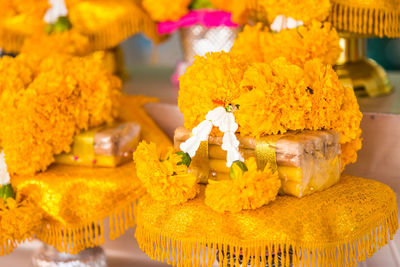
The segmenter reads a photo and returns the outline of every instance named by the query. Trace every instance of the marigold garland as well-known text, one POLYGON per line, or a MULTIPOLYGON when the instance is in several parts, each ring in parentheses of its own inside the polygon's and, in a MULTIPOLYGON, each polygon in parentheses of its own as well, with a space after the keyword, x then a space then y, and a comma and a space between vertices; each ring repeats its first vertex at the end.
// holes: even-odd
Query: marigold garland
POLYGON ((162 0, 142 0, 142 4, 144 8, 149 14, 152 19, 159 22, 166 21, 174 21, 178 20, 189 12, 189 6, 192 0, 178 0, 174 1, 162 0))
POLYGON ((324 64, 335 64, 342 50, 339 44, 339 36, 335 29, 333 29, 329 23, 322 23, 314 21, 308 26, 301 26, 297 29, 289 29, 276 33, 271 32, 267 29, 264 29, 260 23, 254 26, 245 26, 244 30, 238 36, 233 45, 231 52, 245 58, 251 62, 269 62, 278 57, 285 57, 290 62, 302 66, 310 59, 319 58, 324 64))
POLYGON ((147 143, 144 141, 139 144, 134 154, 134 160, 136 164, 136 171, 138 177, 149 194, 156 200, 161 201, 165 201, 172 205, 183 203, 195 197, 199 191, 199 186, 197 183, 197 177, 193 174, 189 172, 187 166, 183 164, 179 164, 182 160, 181 156, 173 153, 172 147, 159 151, 154 143, 147 143))
POLYGON ((64 151, 68 153, 74 135, 82 130, 99 125, 105 122, 111 122, 116 115, 117 101, 121 84, 119 79, 106 71, 102 65, 101 60, 102 53, 89 57, 77 57, 65 55, 54 55, 42 60, 22 54, 15 59, 15 63, 9 64, 11 59, 7 58, 0 59, 0 69, 5 69, 7 64, 14 68, 15 75, 23 74, 25 79, 19 78, 18 83, 18 88, 12 86, 15 82, 7 80, 0 98, 0 125, 2 129, 0 136, 1 144, 4 151, 10 174, 32 174, 39 171, 44 171, 54 160, 54 155, 64 151), (24 62, 24 72, 31 67, 30 71, 19 73, 18 62, 24 62))
MULTIPOLYGON (((209 180, 205 193, 205 204, 207 205, 217 212, 238 212, 242 210, 255 209, 267 204, 275 199, 278 193, 281 183, 277 172, 272 172, 271 168, 267 165, 264 170, 257 170, 257 164, 255 158, 248 158, 245 163, 249 171, 244 172, 240 170, 234 170, 239 176, 232 180, 215 181, 209 180)), ((233 165, 233 168, 239 168, 237 165, 233 165)))
POLYGON ((204 58, 197 58, 193 64, 180 79, 180 89, 178 103, 180 109, 183 114, 186 128, 191 129, 201 122, 209 111, 219 106, 225 106, 231 103, 240 105, 235 114, 236 121, 239 125, 238 131, 241 135, 258 136, 283 133, 289 130, 299 130, 308 129, 312 130, 327 129, 337 130, 341 135, 340 143, 342 144, 342 167, 356 160, 356 151, 360 149, 361 141, 360 123, 362 116, 353 91, 343 86, 331 66, 323 63, 317 58, 306 62, 303 67, 292 64, 284 58, 278 58, 269 63, 251 63, 244 62, 242 57, 233 54, 222 52, 209 54, 204 58))

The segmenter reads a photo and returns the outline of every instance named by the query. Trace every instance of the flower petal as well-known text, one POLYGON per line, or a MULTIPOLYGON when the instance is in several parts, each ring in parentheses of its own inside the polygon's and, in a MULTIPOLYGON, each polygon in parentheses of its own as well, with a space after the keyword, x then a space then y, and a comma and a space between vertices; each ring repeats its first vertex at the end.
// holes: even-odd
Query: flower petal
POLYGON ((197 136, 192 136, 183 143, 181 143, 180 148, 182 151, 189 154, 192 159, 195 155, 200 145, 201 141, 197 136))

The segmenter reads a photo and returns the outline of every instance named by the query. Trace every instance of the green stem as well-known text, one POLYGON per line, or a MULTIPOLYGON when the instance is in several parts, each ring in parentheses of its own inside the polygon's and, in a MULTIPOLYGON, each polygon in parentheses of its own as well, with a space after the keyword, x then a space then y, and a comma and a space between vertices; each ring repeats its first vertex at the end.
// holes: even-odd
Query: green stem
POLYGON ((15 194, 13 189, 11 185, 11 183, 7 183, 9 184, 3 185, 0 188, 0 198, 3 198, 5 200, 8 198, 15 198, 15 194))

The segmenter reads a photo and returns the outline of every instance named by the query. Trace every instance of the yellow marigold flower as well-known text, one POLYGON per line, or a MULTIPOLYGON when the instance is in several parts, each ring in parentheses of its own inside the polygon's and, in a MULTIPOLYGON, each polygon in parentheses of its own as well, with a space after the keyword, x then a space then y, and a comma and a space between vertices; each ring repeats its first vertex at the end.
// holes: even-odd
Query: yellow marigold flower
MULTIPOLYGON (((242 135, 252 136, 256 137, 304 129, 313 130, 330 129, 338 131, 341 135, 340 140, 342 147, 342 156, 343 168, 347 163, 356 161, 356 151, 360 149, 360 124, 362 116, 353 90, 342 85, 332 67, 323 63, 318 59, 306 61, 303 67, 290 63, 287 59, 280 57, 269 63, 243 63, 241 57, 224 53, 209 54, 206 58, 198 58, 181 79, 178 103, 184 117, 186 127, 191 129, 204 120, 206 113, 218 106, 225 106, 231 103, 240 106, 234 113, 236 121, 239 125, 238 132, 242 135)), ((212 132, 213 136, 217 132, 212 132)))
POLYGON ((88 54, 91 52, 89 38, 73 30, 70 30, 59 33, 54 33, 49 35, 45 33, 39 33, 31 37, 26 39, 22 48, 21 49, 21 53, 25 53, 30 54, 34 53, 39 56, 44 57, 48 56, 51 53, 57 53, 74 55, 79 56, 83 56, 88 54))
MULTIPOLYGON (((234 170, 237 176, 234 180, 215 181, 209 180, 205 193, 205 203, 214 210, 218 212, 238 212, 242 210, 255 209, 267 204, 275 199, 278 193, 281 183, 277 172, 273 173, 268 164, 263 170, 257 170, 257 166, 255 158, 248 158, 245 163, 249 171, 234 170)), ((236 165, 231 165, 235 168, 240 168, 236 165)))
POLYGON ((32 174, 38 171, 44 171, 54 160, 54 155, 63 152, 69 152, 74 135, 81 131, 113 120, 116 115, 116 111, 121 84, 119 79, 106 71, 101 62, 96 56, 88 57, 77 57, 59 54, 37 61, 35 66, 28 60, 29 56, 23 55, 18 56, 15 60, 19 62, 26 60, 26 66, 34 67, 30 80, 25 82, 21 90, 11 87, 12 83, 8 82, 8 86, 3 91, 0 97, 0 125, 2 130, 0 134, 1 144, 4 150, 7 165, 11 174, 32 174))
POLYGON ((225 52, 219 53, 209 53, 204 57, 196 57, 194 64, 188 67, 185 75, 180 77, 180 88, 184 89, 179 91, 178 105, 185 118, 185 127, 190 129, 194 127, 199 123, 204 120, 207 112, 219 106, 226 105, 230 103, 242 94, 247 91, 247 88, 240 87, 240 83, 243 78, 244 71, 247 67, 247 63, 239 57, 235 57, 230 54, 225 52))
POLYGON ((11 240, 18 243, 22 242, 31 237, 40 229, 42 214, 40 208, 35 205, 31 200, 18 198, 17 200, 12 198, 8 198, 5 202, 1 198, 0 205, 0 240, 11 240))
POLYGON ((192 0, 178 0, 174 1, 162 0, 143 0, 142 4, 144 8, 149 14, 152 19, 159 22, 166 21, 174 21, 178 20, 189 12, 188 8, 192 0))
POLYGON ((252 62, 270 62, 278 57, 284 57, 290 62, 297 65, 302 66, 308 61, 312 59, 318 58, 325 64, 335 64, 342 51, 339 44, 339 37, 335 29, 328 23, 322 23, 314 21, 308 26, 301 26, 297 29, 287 29, 277 33, 270 32, 262 28, 261 24, 254 26, 246 26, 243 32, 239 34, 233 45, 231 52, 240 56, 252 62))
POLYGON ((163 151, 158 150, 154 143, 141 142, 138 146, 133 156, 136 164, 136 171, 138 177, 147 191, 155 200, 167 202, 172 205, 183 203, 195 197, 199 191, 199 187, 196 176, 189 172, 187 166, 184 164, 179 164, 182 160, 181 156, 174 153, 172 147, 163 151))

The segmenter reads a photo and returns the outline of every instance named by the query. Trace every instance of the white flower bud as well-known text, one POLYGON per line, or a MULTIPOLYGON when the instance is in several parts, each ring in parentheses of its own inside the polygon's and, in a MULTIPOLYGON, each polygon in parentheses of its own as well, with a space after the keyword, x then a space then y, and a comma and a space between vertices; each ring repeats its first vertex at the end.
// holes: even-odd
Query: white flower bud
POLYGON ((213 125, 217 127, 219 127, 223 119, 227 112, 224 107, 218 107, 213 110, 209 111, 207 115, 206 116, 206 120, 212 121, 213 125))
POLYGON ((210 133, 212 129, 213 125, 211 121, 210 120, 206 120, 202 122, 192 130, 192 134, 200 139, 200 141, 207 141, 210 133))
POLYGON ((10 183, 10 176, 7 169, 7 165, 5 161, 5 156, 3 151, 1 151, 0 154, 0 185, 5 185, 9 183, 10 183))
POLYGON ((232 149, 233 148, 238 148, 239 144, 239 142, 235 134, 231 132, 228 132, 224 133, 221 147, 223 150, 228 151, 232 149))
POLYGON ((201 141, 198 137, 199 136, 192 136, 183 143, 181 143, 180 148, 183 152, 188 153, 191 158, 193 158, 195 155, 200 145, 201 141))
POLYGON ((238 129, 238 125, 235 121, 235 118, 232 112, 227 112, 222 120, 221 125, 220 123, 219 129, 220 131, 225 133, 228 132, 234 133, 238 129))

